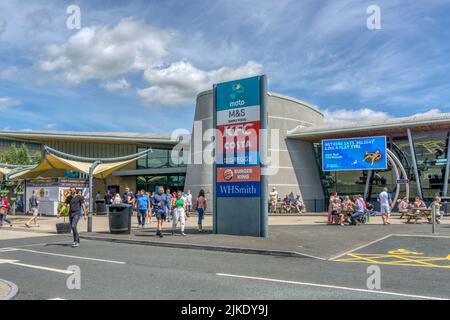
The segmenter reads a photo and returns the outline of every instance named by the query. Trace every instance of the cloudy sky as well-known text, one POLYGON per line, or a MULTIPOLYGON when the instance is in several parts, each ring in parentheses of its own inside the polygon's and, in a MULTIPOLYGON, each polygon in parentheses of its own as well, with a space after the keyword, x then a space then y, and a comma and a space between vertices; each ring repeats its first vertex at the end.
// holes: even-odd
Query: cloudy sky
POLYGON ((238 0, 70 1, 21 1, 1 0, 0 5, 0 130, 47 130, 120 131, 154 133, 169 133, 178 128, 191 130, 196 93, 211 88, 213 83, 264 73, 269 76, 269 90, 307 101, 325 111, 328 123, 337 123, 345 119, 381 119, 423 113, 450 112, 450 0, 409 1, 299 0, 238 0), (74 4, 81 8, 81 30, 70 30, 66 27, 67 7, 74 4), (374 4, 381 8, 381 30, 368 30, 367 25, 367 8, 374 4))

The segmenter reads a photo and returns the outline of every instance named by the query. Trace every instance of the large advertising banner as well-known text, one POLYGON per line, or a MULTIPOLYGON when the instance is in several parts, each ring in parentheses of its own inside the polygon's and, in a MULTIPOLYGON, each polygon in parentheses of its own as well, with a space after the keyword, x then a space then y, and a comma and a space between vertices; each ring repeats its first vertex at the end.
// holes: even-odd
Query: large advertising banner
POLYGON ((216 140, 216 197, 260 197, 260 160, 259 156, 260 108, 260 89, 261 77, 256 77, 218 84, 216 88, 217 135, 216 140), (239 173, 247 168, 247 174, 239 173))
POLYGON ((362 170, 382 170, 387 169, 387 158, 386 151, 387 145, 385 136, 380 136, 376 137, 370 137, 328 140, 322 140, 322 171, 339 171, 362 170))

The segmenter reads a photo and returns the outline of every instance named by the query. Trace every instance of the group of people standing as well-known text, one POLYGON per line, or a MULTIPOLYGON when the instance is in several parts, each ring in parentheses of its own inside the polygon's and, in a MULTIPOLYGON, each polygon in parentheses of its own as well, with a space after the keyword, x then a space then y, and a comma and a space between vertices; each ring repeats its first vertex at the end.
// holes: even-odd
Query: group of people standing
POLYGON ((112 196, 109 192, 105 197, 106 204, 120 204, 122 203, 132 205, 135 211, 136 211, 138 226, 143 229, 147 223, 151 223, 154 216, 157 221, 157 228, 156 235, 163 238, 162 230, 164 221, 169 223, 172 222, 172 235, 174 235, 178 225, 180 222, 181 235, 185 236, 185 230, 186 220, 193 209, 197 210, 198 216, 198 231, 203 232, 202 222, 206 208, 205 190, 201 190, 196 200, 195 209, 193 206, 193 198, 189 189, 186 193, 180 191, 171 193, 170 189, 164 190, 164 187, 159 187, 157 192, 150 193, 142 190, 135 194, 126 186, 125 193, 121 196, 118 194, 112 196))

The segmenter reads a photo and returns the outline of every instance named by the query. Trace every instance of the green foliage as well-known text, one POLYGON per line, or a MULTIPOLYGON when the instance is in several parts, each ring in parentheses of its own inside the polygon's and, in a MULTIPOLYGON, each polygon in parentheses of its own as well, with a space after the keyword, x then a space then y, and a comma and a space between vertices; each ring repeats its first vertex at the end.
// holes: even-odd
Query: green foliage
POLYGON ((4 163, 14 165, 30 165, 36 163, 40 161, 41 156, 39 152, 37 152, 32 156, 26 144, 22 144, 19 148, 14 144, 13 144, 0 155, 0 163, 4 163))
MULTIPOLYGON (((69 216, 69 212, 70 208, 69 206, 66 206, 65 210, 62 212, 61 216, 65 217, 68 216, 69 216)), ((60 211, 62 208, 64 204, 65 203, 61 202, 58 205, 57 212, 61 212, 60 211)))

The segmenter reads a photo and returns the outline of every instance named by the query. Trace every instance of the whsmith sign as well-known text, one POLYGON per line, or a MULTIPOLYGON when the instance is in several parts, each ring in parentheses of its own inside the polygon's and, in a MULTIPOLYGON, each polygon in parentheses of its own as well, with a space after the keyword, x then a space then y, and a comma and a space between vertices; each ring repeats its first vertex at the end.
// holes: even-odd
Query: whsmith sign
POLYGON ((261 136, 260 131, 267 128, 267 106, 266 76, 258 76, 214 85, 215 104, 214 109, 214 126, 216 130, 216 162, 214 166, 215 187, 214 191, 215 209, 214 229, 216 233, 261 236, 267 236, 267 195, 267 177, 261 177, 261 136))

